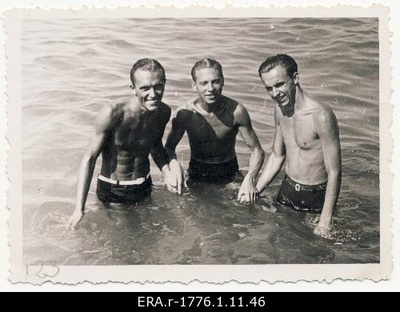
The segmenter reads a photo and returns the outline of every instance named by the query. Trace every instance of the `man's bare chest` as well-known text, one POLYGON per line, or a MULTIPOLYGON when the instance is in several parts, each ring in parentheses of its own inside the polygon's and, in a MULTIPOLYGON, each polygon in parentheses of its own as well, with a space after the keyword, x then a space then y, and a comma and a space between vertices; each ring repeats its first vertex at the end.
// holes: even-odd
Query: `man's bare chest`
POLYGON ((135 149, 139 147, 145 147, 151 145, 157 132, 158 126, 156 123, 150 121, 134 120, 128 120, 121 123, 114 131, 114 144, 118 147, 125 149, 135 149))
POLYGON ((280 125, 284 141, 287 148, 299 148, 305 150, 312 149, 320 145, 320 141, 318 136, 316 127, 312 118, 310 117, 304 117, 302 118, 286 118, 282 120, 280 125))

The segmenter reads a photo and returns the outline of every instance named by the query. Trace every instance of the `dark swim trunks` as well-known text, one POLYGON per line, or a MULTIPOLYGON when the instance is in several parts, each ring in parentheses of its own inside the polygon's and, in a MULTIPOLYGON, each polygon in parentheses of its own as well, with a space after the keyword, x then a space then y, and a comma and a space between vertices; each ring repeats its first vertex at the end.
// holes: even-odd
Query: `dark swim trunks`
POLYGON ((97 184, 97 195, 100 200, 104 202, 115 203, 122 203, 127 204, 136 202, 144 198, 150 194, 152 190, 152 180, 150 176, 151 175, 131 181, 117 181, 112 179, 106 178, 99 174, 97 184))
POLYGON ((215 164, 204 163, 191 159, 189 165, 188 171, 190 180, 199 181, 216 182, 220 182, 230 180, 238 173, 239 168, 238 164, 237 157, 235 157, 227 162, 215 164))
POLYGON ((292 180, 286 175, 285 175, 280 189, 278 195, 277 201, 282 204, 288 206, 297 211, 315 213, 321 213, 324 203, 327 183, 316 185, 303 185, 296 182, 292 180))

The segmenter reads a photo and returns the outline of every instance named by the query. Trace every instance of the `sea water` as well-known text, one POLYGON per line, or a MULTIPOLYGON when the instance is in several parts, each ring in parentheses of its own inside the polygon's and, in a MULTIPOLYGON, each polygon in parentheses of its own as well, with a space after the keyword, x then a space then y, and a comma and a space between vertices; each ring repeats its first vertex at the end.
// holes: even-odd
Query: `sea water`
MULTIPOLYGON (((182 264, 362 263, 379 262, 379 218, 380 214, 379 181, 379 49, 377 19, 261 19, 68 19, 24 20, 22 31, 22 71, 23 253, 26 264, 77 265, 182 264), (165 67, 167 78, 164 100, 173 110, 196 95, 191 87, 190 69, 196 61, 205 57, 215 58, 222 63, 225 79, 224 94, 244 104, 249 112, 253 126, 266 153, 270 154, 274 132, 273 104, 258 77, 257 69, 265 58, 278 53, 288 53, 298 61, 301 86, 315 99, 331 106, 338 118, 343 162, 343 184, 333 220, 332 238, 324 239, 314 235, 312 217, 278 205, 274 202, 283 174, 279 175, 256 204, 246 205, 237 202, 236 197, 241 182, 248 169, 250 151, 239 135, 236 146, 241 172, 234 181, 225 185, 198 184, 185 191, 181 196, 169 193, 163 185, 162 175, 152 161, 151 167, 154 189, 151 197, 140 203, 122 207, 105 208, 95 197, 96 181, 92 181, 86 205, 86 215, 75 231, 68 230, 66 224, 75 207, 76 185, 80 162, 88 143, 96 114, 103 105, 128 100, 131 95, 129 73, 134 61, 146 57, 155 58, 165 67)), ((178 159, 187 169, 190 153, 186 134, 177 148, 178 159)), ((97 163, 94 177, 98 173, 101 157, 97 163)), ((171 127, 168 123, 164 140, 171 127)))

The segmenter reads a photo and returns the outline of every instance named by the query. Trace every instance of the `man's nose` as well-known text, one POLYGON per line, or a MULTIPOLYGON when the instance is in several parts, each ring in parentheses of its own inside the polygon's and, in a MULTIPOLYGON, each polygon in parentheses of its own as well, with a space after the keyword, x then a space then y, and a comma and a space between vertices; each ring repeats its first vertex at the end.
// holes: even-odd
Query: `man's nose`
POLYGON ((273 89, 272 87, 272 97, 274 97, 274 98, 279 94, 279 90, 278 89, 274 87, 273 89))
POLYGON ((208 83, 206 86, 206 90, 209 91, 213 91, 214 89, 214 87, 212 83, 208 83))
POLYGON ((150 88, 149 91, 149 96, 152 98, 154 98, 156 93, 154 88, 150 88))

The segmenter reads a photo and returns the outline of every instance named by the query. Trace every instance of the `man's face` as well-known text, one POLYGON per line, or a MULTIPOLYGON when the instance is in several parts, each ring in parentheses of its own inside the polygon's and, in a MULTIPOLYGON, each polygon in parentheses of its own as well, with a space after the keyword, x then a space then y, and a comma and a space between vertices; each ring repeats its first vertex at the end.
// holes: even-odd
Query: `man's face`
POLYGON ((270 70, 261 74, 261 78, 268 92, 271 97, 279 106, 283 110, 287 109, 295 104, 296 86, 298 82, 298 75, 296 72, 291 78, 287 73, 285 68, 279 65, 270 70))
POLYGON ((221 74, 218 69, 212 68, 204 68, 195 71, 196 80, 192 82, 193 89, 197 92, 202 101, 207 104, 212 104, 216 102, 220 99, 222 92, 224 82, 221 74))
POLYGON ((133 88, 138 99, 142 106, 148 111, 152 111, 157 109, 162 99, 164 91, 165 86, 165 82, 162 73, 159 71, 151 71, 139 69, 134 73, 134 84, 133 88))

